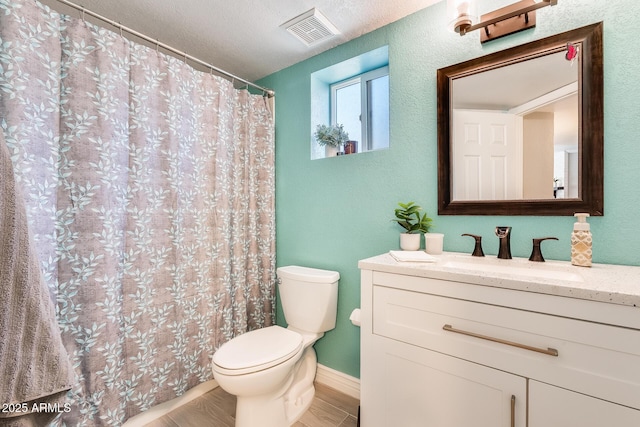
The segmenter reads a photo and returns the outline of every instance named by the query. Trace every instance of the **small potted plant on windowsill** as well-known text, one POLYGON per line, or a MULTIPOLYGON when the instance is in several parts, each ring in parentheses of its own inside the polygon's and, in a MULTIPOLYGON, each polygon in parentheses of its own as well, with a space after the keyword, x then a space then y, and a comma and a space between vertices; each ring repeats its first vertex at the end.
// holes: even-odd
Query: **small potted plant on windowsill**
POLYGON ((319 145, 324 146, 326 150, 326 156, 328 157, 332 154, 339 155, 343 154, 342 151, 344 145, 349 139, 348 134, 344 129, 342 124, 330 125, 318 124, 314 136, 319 145))
POLYGON ((420 212, 423 209, 412 201, 407 203, 397 203, 400 207, 395 209, 395 218, 391 220, 398 223, 406 231, 400 235, 400 247, 404 250, 418 250, 420 247, 420 237, 422 233, 427 233, 431 226, 432 219, 428 217, 426 212, 421 215, 420 212))

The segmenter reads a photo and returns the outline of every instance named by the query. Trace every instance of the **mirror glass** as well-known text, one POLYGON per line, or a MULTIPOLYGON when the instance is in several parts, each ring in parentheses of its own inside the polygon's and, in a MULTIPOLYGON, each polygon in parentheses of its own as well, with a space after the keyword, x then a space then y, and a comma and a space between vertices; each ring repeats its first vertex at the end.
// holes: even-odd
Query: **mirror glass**
POLYGON ((438 70, 439 206, 439 214, 571 215, 581 209, 594 215, 602 215, 602 61, 601 24, 596 24, 438 70))
POLYGON ((451 107, 452 183, 452 200, 490 200, 578 198, 578 158, 579 113, 578 94, 578 60, 567 60, 565 52, 558 52, 514 64, 462 77, 452 81, 451 107))

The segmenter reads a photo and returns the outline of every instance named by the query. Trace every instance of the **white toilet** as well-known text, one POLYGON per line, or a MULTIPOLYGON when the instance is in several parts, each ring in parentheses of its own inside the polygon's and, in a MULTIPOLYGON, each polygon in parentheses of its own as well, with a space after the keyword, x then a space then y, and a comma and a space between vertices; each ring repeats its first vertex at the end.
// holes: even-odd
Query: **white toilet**
POLYGON ((288 327, 272 326, 245 333, 223 344, 213 355, 212 366, 214 377, 222 389, 237 396, 236 417, 236 427, 288 427, 297 421, 310 405, 315 392, 313 384, 317 367, 316 353, 312 346, 325 332, 335 327, 336 319, 339 272, 296 266, 278 267, 277 272, 281 302, 288 327))

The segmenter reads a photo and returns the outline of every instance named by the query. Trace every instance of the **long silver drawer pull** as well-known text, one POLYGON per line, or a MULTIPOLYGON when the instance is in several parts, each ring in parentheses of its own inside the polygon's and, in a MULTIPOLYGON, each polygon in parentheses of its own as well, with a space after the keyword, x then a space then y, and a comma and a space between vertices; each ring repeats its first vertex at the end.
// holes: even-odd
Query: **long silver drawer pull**
POLYGON ((541 353, 552 356, 558 356, 558 352, 556 349, 550 348, 545 349, 531 346, 497 338, 489 336, 479 334, 454 328, 450 324, 445 324, 443 327, 444 330, 456 333, 474 337, 515 347, 541 353))

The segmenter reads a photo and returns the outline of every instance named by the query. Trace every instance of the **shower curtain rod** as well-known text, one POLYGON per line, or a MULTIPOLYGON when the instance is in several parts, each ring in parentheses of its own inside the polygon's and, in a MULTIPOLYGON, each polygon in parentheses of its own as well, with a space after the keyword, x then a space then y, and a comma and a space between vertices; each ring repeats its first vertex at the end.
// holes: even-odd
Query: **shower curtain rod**
POLYGON ((229 77, 235 81, 238 81, 262 91, 264 96, 275 97, 275 91, 255 84, 232 74, 181 51, 139 32, 110 19, 67 0, 56 0, 57 2, 62 3, 75 9, 83 13, 83 19, 85 13, 117 28, 122 32, 126 32, 142 39, 182 57, 196 63, 225 76, 229 77))

